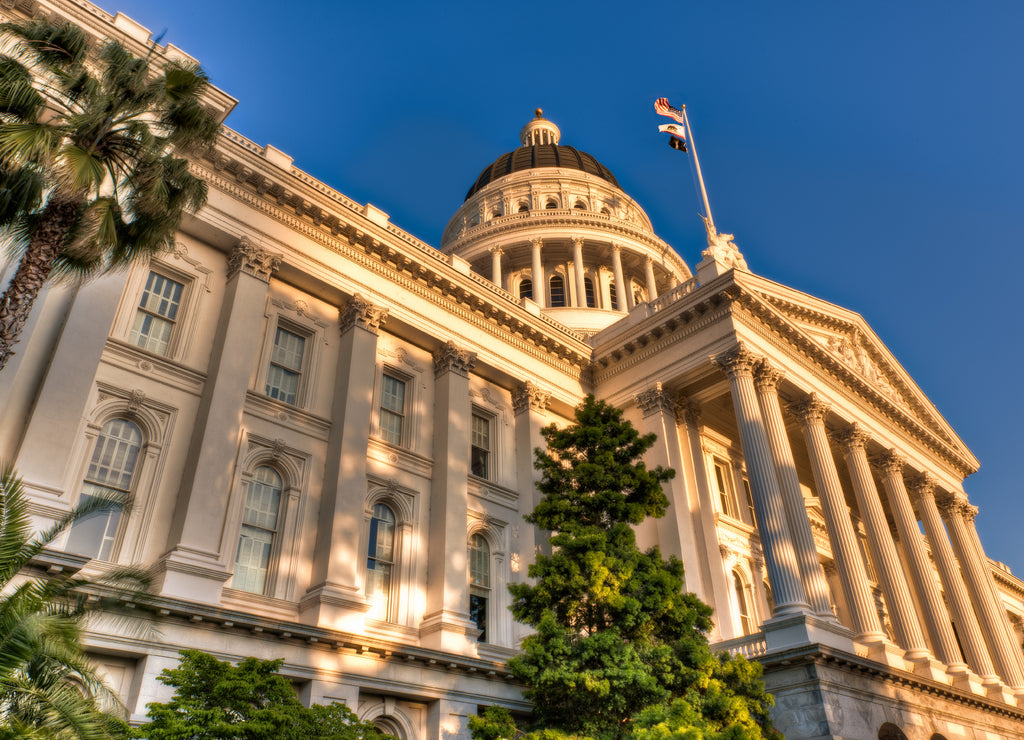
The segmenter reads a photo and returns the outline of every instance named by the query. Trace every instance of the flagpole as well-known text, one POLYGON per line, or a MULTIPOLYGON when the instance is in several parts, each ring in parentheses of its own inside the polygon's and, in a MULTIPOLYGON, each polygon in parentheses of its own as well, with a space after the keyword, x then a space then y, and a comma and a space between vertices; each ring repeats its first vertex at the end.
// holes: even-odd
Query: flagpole
POLYGON ((695 143, 689 121, 685 105, 683 105, 682 110, 686 131, 686 135, 693 155, 699 186, 707 216, 707 221, 711 228, 711 233, 715 233, 715 229, 709 202, 703 178, 695 143))

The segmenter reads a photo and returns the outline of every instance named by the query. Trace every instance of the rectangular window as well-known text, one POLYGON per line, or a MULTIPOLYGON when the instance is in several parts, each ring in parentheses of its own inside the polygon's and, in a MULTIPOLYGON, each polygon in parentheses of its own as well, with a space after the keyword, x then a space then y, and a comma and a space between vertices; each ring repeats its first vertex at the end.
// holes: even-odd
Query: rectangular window
POLYGON ((470 469, 473 475, 488 479, 490 471, 491 431, 491 422, 490 418, 473 412, 471 426, 471 452, 470 469))
POLYGON ((277 327, 272 355, 266 383, 266 395, 292 405, 296 404, 302 368, 306 338, 287 330, 277 327))
POLYGON ((142 349, 162 355, 166 354, 180 306, 184 285, 154 272, 150 272, 134 320, 129 336, 129 341, 142 349))
POLYGON ((401 445, 403 440, 403 429, 404 425, 406 382, 387 374, 383 375, 380 412, 380 435, 386 441, 394 445, 401 445))
POLYGON ((715 460, 714 465, 715 482, 720 500, 722 513, 733 518, 738 518, 737 509, 732 486, 730 483, 731 472, 728 468, 726 463, 715 460))
POLYGON ((749 516, 749 522, 752 526, 756 524, 755 510, 753 502, 751 487, 747 478, 743 478, 742 481, 747 508, 749 516))

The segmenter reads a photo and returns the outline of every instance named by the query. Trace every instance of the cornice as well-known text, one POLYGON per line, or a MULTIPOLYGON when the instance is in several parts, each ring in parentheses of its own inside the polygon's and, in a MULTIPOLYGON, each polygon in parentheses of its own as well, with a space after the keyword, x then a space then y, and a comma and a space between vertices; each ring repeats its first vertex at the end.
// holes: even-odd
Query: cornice
MULTIPOLYGON (((452 267, 445 256, 425 245, 398 244, 375 237, 372 232, 380 228, 369 220, 359 228, 336 217, 324 218, 321 210, 314 219, 312 210, 304 206, 299 216, 294 200, 290 201, 290 212, 266 191, 259 193, 247 179, 245 183, 230 180, 209 167, 209 162, 192 162, 192 170, 215 188, 250 207, 254 208, 332 251, 382 276, 511 345, 571 377, 580 377, 590 359, 590 350, 580 335, 543 315, 534 315, 521 306, 508 292, 473 274, 466 275, 452 267), (411 254, 402 248, 412 246, 415 251, 411 254), (492 292, 498 300, 487 300, 492 292)), ((325 262, 308 252, 304 257, 329 269, 325 262)))

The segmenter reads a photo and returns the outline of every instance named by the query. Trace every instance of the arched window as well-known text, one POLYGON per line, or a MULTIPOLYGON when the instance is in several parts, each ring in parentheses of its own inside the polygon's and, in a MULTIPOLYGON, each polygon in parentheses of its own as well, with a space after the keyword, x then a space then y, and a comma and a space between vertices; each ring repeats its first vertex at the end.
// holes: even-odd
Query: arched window
POLYGON ((374 719, 372 723, 379 731, 386 735, 392 736, 400 740, 404 740, 406 736, 401 727, 395 720, 387 716, 383 715, 374 719))
POLYGON ((481 534, 474 534, 469 539, 468 550, 469 578, 470 582, 469 613, 471 619, 481 631, 479 641, 487 641, 488 602, 490 595, 490 549, 486 540, 481 534))
POLYGON ((370 615, 384 620, 388 616, 394 560, 396 519, 392 510, 384 504, 376 504, 373 509, 368 540, 366 591, 367 598, 372 602, 370 615))
POLYGON ((545 205, 545 209, 557 209, 558 205, 557 201, 553 199, 548 199, 545 205))
POLYGON ((616 286, 614 282, 609 284, 609 292, 611 305, 614 310, 621 310, 620 307, 616 289, 616 286))
POLYGON ((102 507, 75 522, 70 531, 65 550, 101 560, 109 560, 113 551, 122 509, 118 502, 126 499, 131 490, 135 470, 142 447, 142 434, 138 426, 126 419, 112 419, 104 424, 97 439, 83 485, 78 505, 86 505, 98 498, 110 500, 112 505, 102 507))
POLYGON ((520 201, 517 207, 517 213, 528 213, 530 209, 528 203, 524 201, 520 201))
POLYGON ((491 217, 492 219, 501 217, 503 215, 502 214, 501 210, 496 208, 491 213, 491 217))
POLYGON ((735 569, 732 574, 733 576, 737 607, 741 630, 744 635, 750 634, 754 631, 753 618, 750 601, 747 591, 746 584, 740 569, 735 569))
POLYGON ((587 308, 596 308, 596 293, 593 279, 585 276, 584 281, 585 295, 587 308))
POLYGON ((520 281, 519 288, 519 295, 520 299, 526 298, 533 299, 533 283, 531 278, 524 278, 520 281))
POLYGON ((574 209, 581 210, 586 210, 586 205, 583 201, 579 200, 577 200, 574 205, 574 209))
POLYGON ((565 286, 563 276, 556 274, 549 279, 549 302, 551 307, 566 307, 565 286))
POLYGON ((249 483, 238 546, 232 583, 233 588, 259 594, 265 593, 279 517, 281 495, 283 487, 282 478, 273 468, 263 466, 256 468, 249 483))

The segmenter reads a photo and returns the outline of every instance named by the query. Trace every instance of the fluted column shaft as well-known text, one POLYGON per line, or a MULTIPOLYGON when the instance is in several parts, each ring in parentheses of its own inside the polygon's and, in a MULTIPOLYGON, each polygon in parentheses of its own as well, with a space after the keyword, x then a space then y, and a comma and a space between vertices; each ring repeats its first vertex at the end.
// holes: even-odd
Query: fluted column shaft
POLYGON ((915 592, 932 648, 939 660, 952 667, 964 666, 963 660, 951 627, 947 609, 936 585, 904 482, 903 476, 904 460, 893 451, 889 451, 881 460, 882 479, 894 518, 899 538, 910 569, 911 583, 915 592))
POLYGON ((846 604, 853 621, 853 628, 858 639, 867 642, 877 642, 885 638, 870 590, 868 578, 827 438, 824 421, 827 406, 813 395, 793 407, 793 411, 800 417, 816 486, 820 499, 834 558, 836 562, 846 604))
POLYGON ((938 503, 960 565, 961 573, 965 574, 966 584, 984 635, 997 669, 1004 682, 1014 687, 1024 687, 1020 664, 999 613, 999 609, 983 570, 984 566, 972 541, 965 522, 965 515, 973 516, 976 511, 963 496, 950 495, 942 498, 938 503))
POLYGON ((543 244, 543 240, 539 238, 531 239, 532 255, 532 269, 533 299, 539 306, 544 307, 548 306, 547 295, 547 284, 543 268, 541 249, 543 244))
POLYGON ((729 380, 736 419, 739 428, 742 448, 749 475, 758 529, 775 605, 774 614, 778 615, 806 611, 810 609, 803 591, 798 564, 786 522, 786 515, 765 427, 758 403, 753 380, 753 367, 758 358, 741 346, 715 359, 726 373, 729 380))
POLYGON ((583 247, 584 239, 579 237, 572 238, 573 246, 574 270, 575 275, 576 295, 576 307, 587 307, 585 287, 583 256, 583 247))
POLYGON ((613 245, 612 250, 612 255, 613 271, 616 289, 617 302, 619 310, 626 312, 634 306, 632 296, 627 287, 624 276, 621 258, 621 247, 618 245, 613 245))
POLYGON ((994 679, 995 671, 954 555, 940 518, 934 497, 934 484, 929 478, 922 478, 915 483, 914 490, 918 504, 918 509, 947 598, 950 603, 958 633, 969 666, 984 679, 994 679))
POLYGON ((650 257, 647 257, 645 261, 645 272, 648 295, 648 301, 654 301, 658 296, 653 261, 650 257))
POLYGON ((494 247, 490 249, 492 257, 492 282, 499 287, 503 287, 502 282, 502 273, 501 258, 503 254, 503 250, 499 247, 494 247))
POLYGON ((866 455, 865 446, 868 437, 855 426, 839 436, 860 512, 863 518, 873 559, 879 572, 879 580, 887 604, 897 643, 907 651, 907 657, 912 660, 927 657, 928 652, 895 545, 893 541, 866 455))
POLYGON ((816 614, 834 619, 829 597, 829 588, 819 557, 801 491, 791 448, 781 410, 777 388, 781 373, 760 362, 755 373, 755 384, 774 462, 788 526, 799 567, 804 590, 812 610, 816 614))

